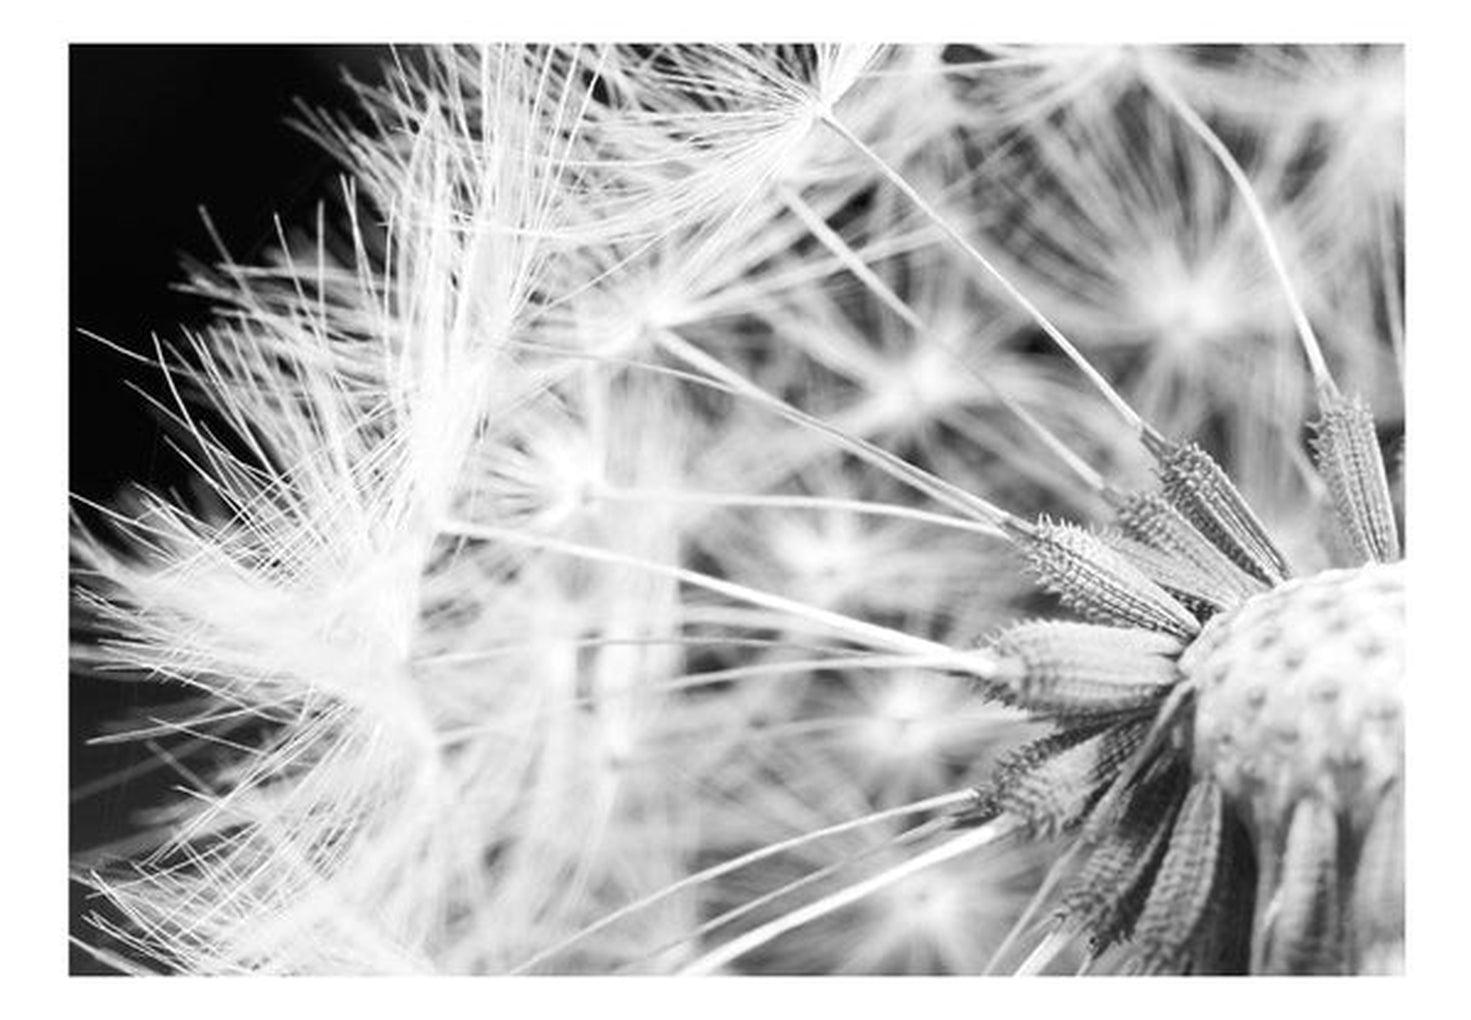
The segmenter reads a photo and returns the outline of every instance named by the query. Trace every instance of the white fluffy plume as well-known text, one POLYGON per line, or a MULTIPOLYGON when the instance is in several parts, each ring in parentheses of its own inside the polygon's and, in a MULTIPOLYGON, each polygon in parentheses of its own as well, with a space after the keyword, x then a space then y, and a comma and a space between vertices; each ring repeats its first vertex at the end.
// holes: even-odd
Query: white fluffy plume
MULTIPOLYGON (((98 936, 144 970, 295 973, 669 972, 720 942, 870 881, 888 891, 780 938, 735 966, 781 972, 981 972, 1048 851, 992 850, 887 886, 930 836, 924 820, 958 803, 1023 731, 1015 714, 969 696, 993 664, 981 642, 1038 602, 1002 540, 1009 509, 1089 515, 1103 508, 1103 475, 1137 481, 1145 466, 1128 427, 1038 335, 1036 319, 955 247, 957 238, 990 258, 1115 377, 1125 397, 1166 428, 1219 435, 1256 495, 1302 492, 1296 433, 1308 384, 1253 232, 1216 165, 1148 94, 1145 63, 1251 142, 1251 164, 1297 268, 1319 258, 1356 280, 1303 288, 1335 369, 1366 380, 1392 359, 1379 324, 1398 318, 1397 165, 1357 130, 1334 86, 1362 65, 1394 78, 1369 52, 1252 51, 1215 61, 1192 51, 1007 47, 625 45, 444 47, 404 53, 353 115, 313 114, 304 126, 344 164, 340 206, 305 231, 283 227, 262 266, 223 260, 189 282, 215 306, 209 327, 155 353, 163 381, 158 404, 200 482, 195 498, 141 493, 74 529, 78 598, 100 636, 75 651, 90 668, 179 685, 179 704, 119 735, 155 741, 188 793, 153 813, 126 853, 78 860, 77 875, 107 897, 98 936), (1377 204, 1344 238, 1328 229, 1329 211, 1361 193, 1377 204), (1323 130, 1328 150, 1316 173, 1296 158, 1323 130), (1283 109, 1239 83, 1278 83, 1283 109)), ((1394 135, 1394 91, 1372 126, 1394 135)))

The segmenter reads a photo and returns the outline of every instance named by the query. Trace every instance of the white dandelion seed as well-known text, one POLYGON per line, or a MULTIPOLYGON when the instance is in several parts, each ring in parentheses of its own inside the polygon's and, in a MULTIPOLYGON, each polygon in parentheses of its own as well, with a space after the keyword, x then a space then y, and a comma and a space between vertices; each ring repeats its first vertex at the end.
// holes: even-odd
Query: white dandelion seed
MULTIPOLYGON (((1397 530, 1368 410, 1341 395, 1384 354, 1378 320, 1395 309, 1393 166, 1348 174, 1358 142, 1335 141, 1334 172, 1299 192, 1267 173, 1321 121, 1351 126, 1315 86, 1277 129, 1239 118, 1263 139, 1252 184, 1193 106, 1210 83, 1183 51, 910 48, 659 46, 436 48, 363 93, 370 125, 312 122, 349 167, 347 259, 283 238, 276 263, 197 279, 221 310, 216 326, 169 362, 175 413, 222 510, 192 512, 156 495, 117 515, 122 539, 77 535, 86 605, 114 636, 87 659, 190 684, 201 697, 138 737, 216 741, 224 763, 189 777, 194 792, 126 866, 96 866, 90 880, 123 914, 106 932, 136 955, 182 971, 499 973, 509 971, 978 972, 988 967, 1309 970, 1391 969, 1399 958, 1397 530), (1344 573, 1320 573, 1298 553, 1312 535, 1279 544, 1205 452, 1184 442, 1200 427, 1285 511, 1309 486, 1328 509, 1344 573), (1328 635, 1345 615, 1383 630, 1379 644, 1296 656, 1257 617, 1279 603, 1328 635), (1391 212, 1333 246, 1322 202, 1376 188, 1391 212), (1313 482, 1294 436, 1309 379, 1322 403, 1313 482), (1235 377, 1210 362, 1242 332, 1261 333, 1264 359, 1235 377), (1020 565, 1088 622, 1014 622, 1054 607, 1023 583, 1020 565), (1353 264, 1377 295, 1352 304, 1316 279, 1353 264), (1118 533, 1017 517, 1001 505, 1113 519, 1118 533), (216 404, 233 446, 192 416, 184 386, 216 404), (986 200, 989 174, 1028 202, 1016 215, 986 200), (1328 665, 1355 679, 1307 713, 1328 665), (1130 149, 1124 115, 1143 119, 1149 159, 1130 149), (1281 692, 1258 699, 1251 677, 1280 671, 1281 692), (1060 861, 1023 836, 1068 838, 1060 861), (1162 491, 1134 493, 1152 459, 1162 491), (1246 718, 1260 700, 1273 725, 1246 718)), ((1269 75, 1246 58, 1229 80, 1269 75)))

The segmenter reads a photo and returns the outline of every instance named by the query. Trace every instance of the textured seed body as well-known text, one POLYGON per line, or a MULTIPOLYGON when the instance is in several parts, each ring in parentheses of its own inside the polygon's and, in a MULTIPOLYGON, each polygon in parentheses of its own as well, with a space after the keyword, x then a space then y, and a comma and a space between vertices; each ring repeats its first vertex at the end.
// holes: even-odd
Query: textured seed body
POLYGON ((1402 562, 1331 571, 1285 583, 1210 621, 1179 662, 1182 673, 1197 685, 1194 764, 1198 773, 1212 775, 1258 831, 1285 826, 1296 803, 1310 795, 1347 818, 1355 828, 1366 826, 1383 789, 1401 776, 1403 759, 1404 577, 1402 562))
POLYGON ((1080 715, 1100 714, 1142 707, 1158 701, 1178 678, 1173 657, 1182 649, 1179 639, 1153 631, 1061 621, 1034 621, 1011 627, 995 646, 1002 662, 997 676, 1008 685, 1002 697, 1035 712, 1080 715))
POLYGON ((1374 420, 1366 404, 1361 399, 1332 396, 1327 400, 1323 416, 1316 424, 1317 435, 1314 443, 1319 469, 1327 485, 1350 552, 1361 562, 1386 562, 1400 559, 1400 547, 1391 497, 1375 431, 1374 420))
POLYGON ((1066 603, 1094 621, 1158 631, 1187 639, 1198 633, 1199 625, 1189 612, 1131 562, 1090 531, 1071 525, 1042 520, 1026 534, 1022 547, 1034 574, 1066 603))

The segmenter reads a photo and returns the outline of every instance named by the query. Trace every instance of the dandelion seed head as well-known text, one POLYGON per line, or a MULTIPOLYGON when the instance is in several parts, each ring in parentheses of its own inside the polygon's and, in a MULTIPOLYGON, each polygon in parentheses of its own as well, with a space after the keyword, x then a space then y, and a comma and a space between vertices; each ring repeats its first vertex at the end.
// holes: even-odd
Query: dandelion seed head
POLYGON ((889 946, 884 946, 881 939, 876 939, 877 945, 869 950, 877 956, 897 957, 902 953, 920 957, 927 954, 943 959, 952 947, 974 941, 977 924, 975 891, 966 887, 976 879, 968 868, 940 868, 915 876, 915 880, 886 890, 876 905, 872 925, 888 932, 889 946))
POLYGON ((1237 271, 1229 258, 1210 258, 1197 262, 1188 261, 1172 244, 1161 245, 1131 269, 1139 278, 1125 288, 1151 342, 1177 348, 1179 357, 1201 356, 1201 348, 1229 341, 1249 333, 1257 320, 1248 300, 1244 301, 1237 271))
POLYGON ((875 550, 862 524, 852 515, 830 514, 817 519, 790 518, 775 525, 769 533, 770 548, 795 582, 796 589, 804 599, 816 605, 829 607, 842 605, 855 596, 862 597, 867 570, 866 564, 872 562, 875 550))
POLYGON ((876 783, 891 778, 901 778, 917 791, 942 782, 946 772, 981 748, 995 727, 1009 724, 1009 720, 988 719, 975 710, 968 684, 956 679, 917 670, 896 670, 892 676, 855 683, 855 692, 864 717, 862 724, 854 729, 847 751, 855 765, 869 774, 876 783))
POLYGON ((516 415, 501 441, 486 445, 478 477, 483 479, 467 497, 488 510, 496 519, 517 521, 533 528, 555 530, 587 507, 605 483, 605 452, 584 424, 548 400, 543 408, 516 415))
POLYGON ((178 421, 218 506, 192 513, 157 495, 125 523, 125 554, 83 537, 76 555, 95 578, 84 601, 116 638, 92 654, 110 666, 187 682, 201 697, 153 732, 229 742, 223 761, 189 774, 190 802, 156 816, 158 854, 95 881, 130 922, 119 938, 188 972, 461 972, 657 970, 858 884, 879 894, 784 935, 733 970, 972 973, 984 967, 1048 852, 1025 844, 873 885, 918 860, 937 791, 978 784, 950 823, 1067 840, 1046 947, 1083 956, 1081 937, 1143 971, 1391 968, 1403 941, 1400 783, 1403 586, 1398 543, 1369 411, 1330 417, 1313 447, 1326 478, 1315 491, 1353 567, 1316 575, 1304 532, 1269 538, 1240 493, 1267 493, 1269 523, 1300 512, 1308 465, 1293 460, 1307 387, 1252 230, 1220 172, 1144 85, 1146 69, 1223 98, 1210 114, 1245 131, 1248 168, 1346 379, 1374 375, 1381 318, 1394 318, 1401 97, 1389 59, 1361 86, 1333 70, 1365 54, 1279 52, 1276 99, 1233 91, 1267 66, 1248 58, 1205 69, 1186 49, 674 45, 440 48, 364 95, 368 124, 312 123, 348 168, 349 257, 283 237, 268 267, 223 266, 192 285, 223 310, 175 374, 212 401, 239 442, 220 443, 179 404, 178 421), (1115 506, 1126 437, 936 239, 968 237, 1102 362, 1145 414, 1163 487, 1103 531, 1001 511, 1115 506), (1039 595, 999 550, 1013 541, 1074 619, 1028 620, 1039 595), (756 849, 779 851, 707 880, 693 869, 756 849), (1013 407, 1033 408, 1050 432, 1017 427, 1013 407), (1353 896, 1353 924, 1327 889, 1353 896), (1354 818, 1343 843, 1333 813, 1354 818))
POLYGON ((912 428, 935 418, 947 408, 968 398, 974 393, 974 384, 961 372, 957 372, 950 346, 941 343, 919 346, 892 376, 893 394, 890 398, 896 418, 909 420, 912 428))

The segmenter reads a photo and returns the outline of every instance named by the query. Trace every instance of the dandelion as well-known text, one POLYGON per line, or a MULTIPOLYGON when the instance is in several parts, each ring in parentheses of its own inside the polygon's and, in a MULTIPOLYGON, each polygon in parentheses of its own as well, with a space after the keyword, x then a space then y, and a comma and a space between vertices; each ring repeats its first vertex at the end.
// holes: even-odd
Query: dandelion
MULTIPOLYGON (((1361 877, 1352 865, 1380 809, 1392 818, 1402 755, 1396 686, 1402 673, 1403 579, 1391 568, 1318 575, 1300 584, 1283 584, 1289 568, 1242 497, 1200 448, 1169 443, 1145 426, 1142 434, 1160 466, 1161 496, 1126 498, 1120 520, 1126 542, 1154 549, 1144 557, 1065 524, 1010 525, 1040 581, 1071 607, 1105 625, 1023 625, 999 642, 998 666, 985 679, 1002 699, 1062 721, 1057 732, 1023 749, 1001 767, 975 820, 1045 835, 1087 825, 1073 852, 1082 859, 1080 877, 1063 891, 1052 931, 1023 966, 1039 968, 1078 931, 1090 937, 1095 959, 1127 934, 1126 967, 1143 971, 1252 969, 1297 972, 1394 965, 1400 935, 1376 924, 1381 939, 1364 944, 1344 916, 1344 887, 1361 903, 1392 904, 1402 877, 1373 857, 1361 877), (1281 638, 1283 615, 1308 634, 1322 630, 1296 618, 1307 604, 1334 617, 1334 632, 1373 635, 1344 661, 1310 661, 1306 645, 1295 645, 1272 683, 1260 660, 1242 663, 1242 645, 1270 651, 1281 638), (1238 915, 1241 884, 1259 872, 1255 921, 1246 925, 1238 915), (1302 667, 1316 675, 1322 712, 1303 708, 1302 667), (1241 718, 1222 721, 1219 695, 1196 692, 1205 684, 1221 687, 1241 718), (1344 675, 1356 677, 1345 716, 1337 710, 1344 675), (1248 828, 1256 834, 1255 858, 1239 849, 1248 828), (1196 711, 1183 730, 1176 714, 1196 711), (1262 586, 1244 600, 1243 582, 1262 586), (1202 620, 1213 627, 1197 644, 1202 620), (1276 723, 1258 723, 1255 710, 1276 723)), ((1398 545, 1382 463, 1364 407, 1339 397, 1287 283, 1321 395, 1320 468, 1333 495, 1343 547, 1369 565, 1398 558, 1398 545)), ((729 960, 785 931, 790 919, 711 953, 691 969, 729 960)), ((994 276, 996 269, 957 236, 955 240, 994 276)), ((1070 345, 1038 316, 1064 351, 1077 359, 1070 345)), ((849 888, 849 896, 878 890, 878 882, 849 888)), ((1219 140, 1193 122, 1219 154, 1219 140)), ((1246 180, 1225 156, 1238 184, 1246 180)), ((827 906, 846 905, 840 893, 827 906)))
POLYGON ((84 875, 124 916, 106 932, 141 959, 192 972, 1126 972, 1372 972, 1402 966, 1403 580, 1399 531, 1373 419, 1354 385, 1380 359, 1379 322, 1394 311, 1385 224, 1329 250, 1320 196, 1284 169, 1317 118, 1245 129, 1265 140, 1242 161, 1199 111, 1214 74, 1272 77, 1251 58, 1209 69, 1190 51, 660 45, 434 49, 364 94, 366 128, 315 116, 310 126, 348 165, 349 255, 283 239, 274 265, 199 276, 220 317, 165 373, 213 401, 240 442, 219 440, 170 393, 221 512, 191 512, 158 495, 114 515, 120 539, 78 531, 83 600, 111 637, 85 654, 110 668, 180 678, 200 701, 138 736, 237 740, 138 857, 84 875), (1319 259, 1378 267, 1373 296, 1328 312, 1340 291, 1314 283, 1319 259), (1327 509, 1327 547, 1282 519, 1304 504, 1327 509), (1309 390, 1318 402, 1310 456, 1296 447, 1309 390))

